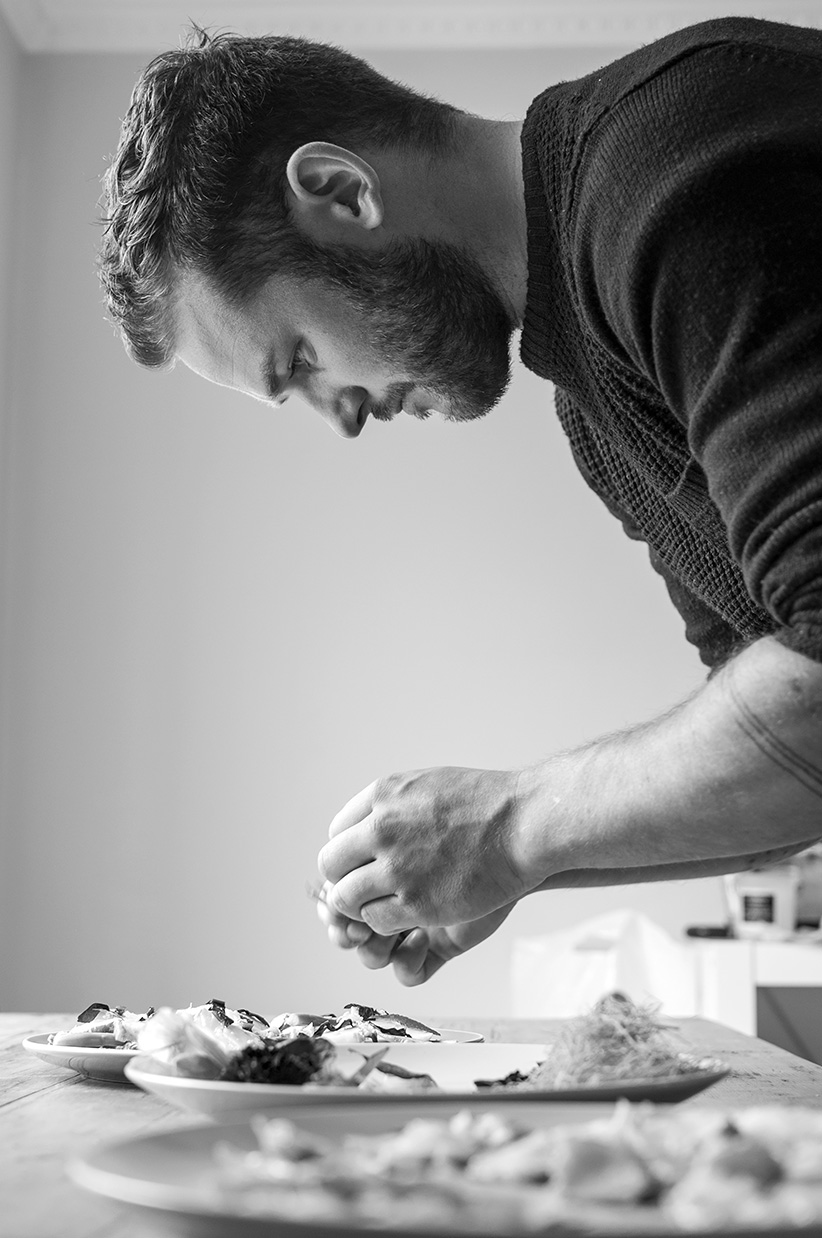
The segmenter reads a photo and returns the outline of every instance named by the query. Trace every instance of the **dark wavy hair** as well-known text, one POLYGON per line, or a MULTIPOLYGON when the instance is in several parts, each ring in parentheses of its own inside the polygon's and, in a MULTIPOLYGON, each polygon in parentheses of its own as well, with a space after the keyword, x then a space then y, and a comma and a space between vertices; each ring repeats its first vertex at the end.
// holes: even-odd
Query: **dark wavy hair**
POLYGON ((212 35, 194 26, 183 47, 158 54, 140 75, 123 123, 119 145, 103 180, 103 239, 97 263, 109 310, 130 355, 142 365, 164 369, 174 362, 173 304, 176 272, 191 266, 210 278, 223 295, 235 302, 249 298, 274 271, 317 274, 321 267, 318 249, 300 235, 290 219, 285 196, 285 168, 292 151, 307 141, 327 141, 346 146, 403 147, 436 154, 452 141, 458 109, 387 79, 364 61, 339 48, 294 37, 246 37, 225 33, 212 35))

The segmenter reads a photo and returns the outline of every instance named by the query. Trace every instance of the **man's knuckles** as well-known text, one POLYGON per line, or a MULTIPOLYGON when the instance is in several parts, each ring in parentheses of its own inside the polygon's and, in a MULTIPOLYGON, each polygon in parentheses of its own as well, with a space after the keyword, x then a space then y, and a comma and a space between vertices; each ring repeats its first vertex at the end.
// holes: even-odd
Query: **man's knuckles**
POLYGON ((377 934, 384 936, 391 936, 412 927, 415 922, 413 916, 401 905, 394 899, 381 899, 365 904, 362 909, 362 917, 366 924, 377 934))

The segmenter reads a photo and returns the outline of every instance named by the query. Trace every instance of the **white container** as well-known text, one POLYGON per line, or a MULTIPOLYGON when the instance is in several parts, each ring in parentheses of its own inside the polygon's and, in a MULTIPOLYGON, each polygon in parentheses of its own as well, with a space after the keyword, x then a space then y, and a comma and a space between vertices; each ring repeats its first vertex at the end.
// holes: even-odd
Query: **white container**
POLYGON ((727 875, 724 880, 730 920, 734 934, 737 938, 782 940, 794 934, 796 928, 799 869, 795 863, 786 864, 727 875))

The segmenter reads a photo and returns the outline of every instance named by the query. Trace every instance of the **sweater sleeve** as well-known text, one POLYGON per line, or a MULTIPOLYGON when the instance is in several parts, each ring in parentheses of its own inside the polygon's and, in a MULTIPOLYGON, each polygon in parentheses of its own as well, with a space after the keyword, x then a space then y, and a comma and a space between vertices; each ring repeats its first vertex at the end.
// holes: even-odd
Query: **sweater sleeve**
POLYGON ((575 275, 589 328, 616 358, 651 382, 685 428, 692 455, 701 466, 750 596, 773 616, 778 640, 822 662, 822 92, 822 63, 816 57, 731 43, 702 49, 670 66, 625 96, 593 125, 578 167, 572 223, 578 260, 575 275))

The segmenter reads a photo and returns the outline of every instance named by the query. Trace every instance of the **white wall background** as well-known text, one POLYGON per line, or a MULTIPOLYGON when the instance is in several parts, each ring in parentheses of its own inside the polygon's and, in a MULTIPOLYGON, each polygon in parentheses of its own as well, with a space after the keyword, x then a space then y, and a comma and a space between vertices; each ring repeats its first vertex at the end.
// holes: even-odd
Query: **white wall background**
POLYGON ((11 508, 6 502, 8 469, 8 434, 11 424, 12 379, 11 374, 12 347, 11 330, 15 300, 13 289, 13 254, 15 239, 15 215, 17 154, 21 136, 18 108, 21 85, 21 63, 23 59, 0 13, 0 994, 10 978, 12 927, 10 922, 7 892, 11 883, 11 857, 8 850, 8 837, 11 827, 7 809, 8 775, 6 738, 9 730, 10 704, 8 673, 12 652, 9 641, 9 594, 6 570, 14 553, 10 524, 11 508))
MULTIPOLYGON (((0 353, 3 402, 3 861, 2 1008, 78 1010, 93 999, 132 1005, 199 1002, 214 996, 267 1013, 363 1001, 416 1013, 498 1014, 509 1009, 508 962, 512 938, 564 925, 604 909, 632 904, 671 930, 723 915, 718 881, 535 896, 517 910, 496 937, 419 989, 409 990, 330 949, 305 891, 331 817, 348 797, 381 773, 433 764, 512 767, 660 712, 702 682, 702 668, 641 548, 629 543, 576 473, 552 413, 550 388, 520 368, 500 409, 477 425, 373 424, 356 443, 339 440, 305 407, 292 401, 277 413, 180 371, 156 376, 131 365, 104 317, 94 268, 98 184, 144 56, 19 55, 0 24, 0 327, 10 325, 10 348, 0 353)), ((367 53, 377 68, 478 113, 515 118, 548 83, 595 69, 619 49, 367 53)))

